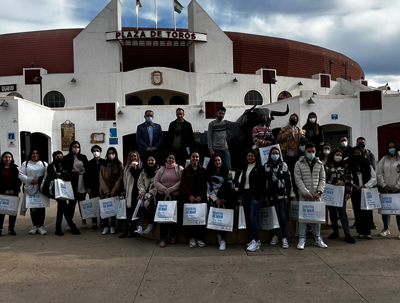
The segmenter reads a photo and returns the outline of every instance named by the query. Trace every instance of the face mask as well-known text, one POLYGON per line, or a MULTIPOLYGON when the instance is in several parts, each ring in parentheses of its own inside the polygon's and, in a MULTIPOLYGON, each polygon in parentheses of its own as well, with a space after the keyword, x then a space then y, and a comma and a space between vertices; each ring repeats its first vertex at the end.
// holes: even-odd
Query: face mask
POLYGON ((99 157, 100 156, 100 152, 96 152, 98 151, 92 153, 95 158, 99 157))
POLYGON ((290 119, 289 121, 292 126, 293 124, 293 126, 297 124, 297 121, 294 119, 290 119))
POLYGON ((306 155, 309 160, 313 160, 315 157, 315 153, 307 153, 306 155))
POLYGON ((348 145, 347 141, 342 141, 341 144, 342 147, 347 147, 347 143, 348 145))
POLYGON ((109 154, 108 156, 110 160, 114 160, 115 158, 115 154, 109 154))
POLYGON ((362 159, 362 155, 354 155, 354 159, 358 162, 360 162, 362 159))
POLYGON ((78 153, 80 149, 78 148, 73 148, 72 150, 74 154, 77 154, 78 153))
POLYGON ((334 161, 338 162, 342 161, 342 156, 334 156, 334 161))
POLYGON ((55 162, 55 164, 61 164, 62 160, 63 159, 57 159, 53 162, 55 162))
POLYGON ((266 123, 266 121, 265 120, 261 120, 260 123, 261 125, 265 125, 266 123))
POLYGON ((357 145, 363 149, 365 149, 365 143, 361 143, 357 145))
POLYGON ((272 160, 277 161, 279 158, 279 154, 272 154, 271 157, 272 160))
POLYGON ((146 122, 148 123, 152 123, 153 120, 152 117, 146 117, 146 122))
POLYGON ((328 149, 324 149, 323 152, 325 155, 329 155, 330 154, 330 150, 328 149))
POLYGON ((396 149, 395 148, 392 148, 388 149, 388 151, 391 155, 395 155, 396 151, 396 149))
POLYGON ((316 118, 310 118, 309 121, 311 123, 315 123, 316 122, 316 118))
POLYGON ((300 149, 303 153, 305 150, 305 145, 301 145, 300 148, 300 149))

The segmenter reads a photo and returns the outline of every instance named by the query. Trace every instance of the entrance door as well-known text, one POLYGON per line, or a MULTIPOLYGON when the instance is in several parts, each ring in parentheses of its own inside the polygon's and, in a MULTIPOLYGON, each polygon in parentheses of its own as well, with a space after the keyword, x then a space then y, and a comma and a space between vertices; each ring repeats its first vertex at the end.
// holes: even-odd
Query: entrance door
POLYGON ((400 123, 392 123, 394 124, 390 124, 378 127, 378 156, 380 160, 384 155, 386 155, 386 146, 388 141, 395 140, 400 143, 400 123))
POLYGON ((342 136, 346 136, 350 143, 351 141, 351 128, 345 125, 335 124, 328 124, 326 125, 322 125, 322 127, 324 134, 324 138, 325 136, 324 142, 330 144, 332 148, 332 150, 338 148, 340 144, 339 139, 342 136))
POLYGON ((30 151, 34 148, 40 150, 41 154, 41 160, 49 163, 50 158, 49 157, 50 152, 49 147, 49 142, 50 138, 45 135, 41 133, 34 133, 23 131, 20 132, 21 144, 21 165, 25 161, 29 160, 29 155, 30 151))

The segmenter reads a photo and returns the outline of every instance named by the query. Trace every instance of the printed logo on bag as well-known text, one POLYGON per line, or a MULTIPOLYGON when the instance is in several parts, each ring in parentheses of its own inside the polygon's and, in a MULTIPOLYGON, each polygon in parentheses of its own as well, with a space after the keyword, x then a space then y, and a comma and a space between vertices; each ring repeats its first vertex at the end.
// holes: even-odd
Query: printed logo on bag
POLYGON ((304 205, 303 208, 303 213, 314 213, 314 206, 310 205, 304 205))
POLYGON ((223 219, 223 213, 221 212, 213 212, 213 218, 218 219, 223 219))
POLYGON ((9 206, 9 203, 10 201, 6 199, 0 199, 0 205, 7 206, 9 206))
POLYGON ((84 204, 83 207, 84 210, 92 209, 93 207, 93 205, 91 204, 84 204))
POLYGON ((186 207, 186 215, 195 215, 197 213, 197 209, 193 207, 186 207))
POLYGON ((161 204, 160 206, 159 204, 159 211, 167 211, 168 206, 166 205, 161 204))
POLYGON ((108 202, 103 202, 103 207, 105 208, 109 208, 113 207, 113 203, 110 201, 106 201, 108 202))
POLYGON ((329 195, 333 195, 334 194, 334 190, 331 188, 325 188, 324 193, 325 194, 329 195))

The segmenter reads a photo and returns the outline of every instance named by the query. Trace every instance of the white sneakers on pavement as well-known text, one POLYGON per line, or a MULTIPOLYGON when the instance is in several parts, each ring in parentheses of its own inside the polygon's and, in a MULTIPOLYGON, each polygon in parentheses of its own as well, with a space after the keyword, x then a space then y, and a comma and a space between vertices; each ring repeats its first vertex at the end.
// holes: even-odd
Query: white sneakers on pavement
POLYGON ((102 230, 102 235, 105 235, 109 233, 110 229, 108 227, 104 227, 103 232, 102 230))
POLYGON ((193 238, 191 238, 189 242, 189 246, 190 248, 194 248, 198 245, 196 245, 196 240, 193 238))
POLYGON ((205 247, 206 246, 205 242, 199 239, 196 239, 196 242, 197 246, 201 247, 205 247))
POLYGON ((31 230, 29 232, 30 235, 33 235, 37 233, 38 232, 38 228, 39 227, 33 226, 31 230))
POLYGON ((298 250, 304 250, 305 244, 305 239, 301 238, 300 237, 297 247, 298 250))
POLYGON ((314 239, 314 245, 319 247, 322 248, 328 248, 328 247, 323 241, 321 237, 318 237, 314 239))
POLYGON ((247 250, 253 252, 259 249, 260 249, 261 243, 260 241, 256 241, 253 239, 249 244, 247 247, 247 250))
POLYGON ((116 233, 115 228, 116 227, 111 227, 110 229, 110 233, 113 234, 115 234, 116 233))
POLYGON ((137 226, 137 229, 133 232, 138 234, 140 235, 143 235, 143 230, 142 226, 137 226))
POLYGON ((383 229, 380 233, 379 235, 382 237, 387 237, 385 236, 390 235, 390 231, 387 229, 383 229))
POLYGON ((283 238, 282 241, 282 248, 285 249, 289 248, 289 246, 288 242, 286 238, 283 238))
POLYGON ((274 235, 271 240, 270 243, 270 245, 276 245, 278 243, 279 239, 277 235, 274 235))
POLYGON ((143 235, 144 233, 145 235, 150 233, 154 228, 153 224, 148 224, 147 228, 143 231, 143 235))
POLYGON ((220 251, 222 251, 226 250, 226 244, 225 240, 221 240, 219 248, 220 251))
POLYGON ((47 232, 45 228, 43 227, 45 226, 41 226, 40 228, 39 226, 38 232, 42 235, 47 235, 47 232))

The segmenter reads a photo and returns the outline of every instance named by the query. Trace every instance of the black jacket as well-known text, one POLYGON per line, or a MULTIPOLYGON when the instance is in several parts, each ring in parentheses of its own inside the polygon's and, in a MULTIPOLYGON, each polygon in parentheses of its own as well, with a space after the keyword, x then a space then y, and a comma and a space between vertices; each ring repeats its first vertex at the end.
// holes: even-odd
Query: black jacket
MULTIPOLYGON (((185 149, 187 147, 193 148, 194 142, 194 136, 192 127, 191 123, 185 120, 183 120, 183 122, 181 130, 181 149, 185 149)), ((173 141, 174 141, 175 129, 177 123, 176 119, 170 123, 168 131, 167 139, 166 144, 167 151, 172 151, 173 141)))
POLYGON ((85 173, 85 184, 86 188, 91 190, 91 196, 92 198, 101 196, 100 195, 100 185, 99 181, 100 171, 100 166, 106 161, 102 158, 100 158, 97 162, 94 158, 89 161, 88 162, 87 167, 85 173))
MULTIPOLYGON (((257 184, 257 179, 261 174, 260 170, 262 170, 262 168, 257 162, 255 166, 253 169, 252 169, 249 175, 249 180, 250 190, 254 191, 257 184)), ((244 187, 246 179, 246 174, 248 166, 248 164, 246 164, 243 169, 242 172, 242 177, 239 186, 238 191, 239 195, 243 195, 244 193, 244 187)))
POLYGON ((11 168, 13 172, 12 185, 11 189, 5 182, 4 175, 4 167, 0 167, 0 194, 4 195, 6 191, 12 190, 14 192, 14 196, 18 196, 20 192, 20 188, 22 183, 18 177, 19 172, 17 166, 18 168, 18 166, 14 164, 11 168))
MULTIPOLYGON (((64 178, 65 181, 69 181, 71 182, 74 193, 75 194, 76 194, 78 189, 78 185, 79 173, 77 173, 73 172, 74 159, 73 155, 70 153, 63 157, 62 165, 64 173, 65 173, 64 178)), ((88 160, 86 156, 81 154, 76 155, 81 162, 82 160, 85 170, 85 171, 83 175, 84 177, 85 186, 87 187, 86 184, 87 177, 86 176, 86 170, 88 166, 88 160)))

